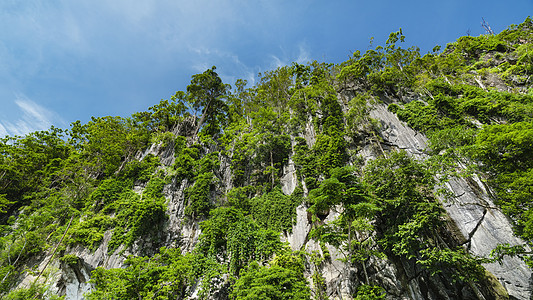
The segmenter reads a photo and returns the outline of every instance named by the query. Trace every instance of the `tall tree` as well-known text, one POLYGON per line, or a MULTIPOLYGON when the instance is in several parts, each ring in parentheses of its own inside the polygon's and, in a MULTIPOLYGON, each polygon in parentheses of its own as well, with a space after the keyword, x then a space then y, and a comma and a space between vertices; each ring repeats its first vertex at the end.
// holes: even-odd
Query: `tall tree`
POLYGON ((192 77, 191 84, 187 86, 188 102, 195 111, 195 118, 197 111, 201 110, 201 117, 198 123, 196 131, 197 133, 206 123, 205 133, 210 134, 216 134, 220 129, 220 124, 224 121, 227 111, 227 106, 224 100, 228 93, 229 86, 223 83, 219 76, 215 71, 217 67, 213 66, 213 67, 200 74, 193 75, 192 77))

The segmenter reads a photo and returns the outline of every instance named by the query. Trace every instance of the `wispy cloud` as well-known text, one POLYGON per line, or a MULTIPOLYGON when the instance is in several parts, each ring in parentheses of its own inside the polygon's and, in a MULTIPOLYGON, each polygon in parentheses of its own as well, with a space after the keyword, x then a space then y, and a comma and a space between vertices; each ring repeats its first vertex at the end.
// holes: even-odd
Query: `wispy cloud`
POLYGON ((48 130, 53 125, 60 126, 64 126, 65 122, 54 112, 34 102, 23 95, 17 95, 17 99, 14 101, 19 110, 12 120, 4 120, 0 121, 0 136, 11 135, 17 135, 22 136, 35 131, 48 130))
POLYGON ((281 67, 285 65, 287 65, 288 64, 277 56, 275 55, 270 55, 272 61, 271 63, 271 67, 273 68, 277 68, 281 67))
POLYGON ((2 138, 8 135, 9 135, 7 131, 4 126, 0 123, 0 138, 2 138))
POLYGON ((296 62, 303 64, 309 62, 310 58, 310 53, 305 43, 300 43, 299 47, 299 51, 298 55, 296 59, 296 62))
POLYGON ((257 66, 249 66, 240 59, 239 56, 231 52, 225 51, 215 48, 210 49, 205 47, 189 47, 189 50, 197 56, 196 59, 197 63, 193 65, 193 69, 197 72, 202 72, 209 68, 211 68, 213 65, 217 67, 217 71, 224 83, 232 84, 238 79, 246 79, 250 85, 254 85, 256 74, 262 70, 257 66))
POLYGON ((284 49, 281 49, 281 57, 277 55, 271 54, 270 56, 271 60, 270 65, 271 68, 276 68, 280 67, 285 66, 294 62, 298 62, 296 63, 303 64, 308 63, 311 59, 311 54, 309 49, 305 42, 300 42, 297 48, 293 49, 287 54, 287 51, 284 51, 284 49))

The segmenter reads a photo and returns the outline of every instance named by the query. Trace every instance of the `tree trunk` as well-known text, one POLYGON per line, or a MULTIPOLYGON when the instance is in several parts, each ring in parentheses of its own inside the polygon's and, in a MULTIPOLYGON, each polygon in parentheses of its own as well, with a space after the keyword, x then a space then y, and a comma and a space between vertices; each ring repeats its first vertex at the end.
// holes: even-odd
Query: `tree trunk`
POLYGON ((362 265, 365 278, 365 281, 367 285, 370 285, 369 279, 366 267, 366 260, 364 260, 363 262, 362 260, 362 265))
POLYGON ((69 229, 71 224, 74 217, 75 216, 72 216, 69 222, 65 231, 60 240, 54 249, 52 253, 52 255, 41 271, 38 275, 34 282, 37 282, 40 277, 46 269, 51 260, 53 259, 60 244, 61 244, 69 229))
POLYGON ((270 159, 271 173, 272 189, 274 186, 274 172, 273 157, 272 150, 270 150, 270 159))
MULTIPOLYGON (((202 115, 195 131, 195 135, 198 133, 201 127, 205 121, 206 117, 208 114, 211 102, 212 102, 212 99, 210 99, 206 106, 204 108, 202 115)), ((195 116, 195 121, 196 119, 196 114, 195 116)))

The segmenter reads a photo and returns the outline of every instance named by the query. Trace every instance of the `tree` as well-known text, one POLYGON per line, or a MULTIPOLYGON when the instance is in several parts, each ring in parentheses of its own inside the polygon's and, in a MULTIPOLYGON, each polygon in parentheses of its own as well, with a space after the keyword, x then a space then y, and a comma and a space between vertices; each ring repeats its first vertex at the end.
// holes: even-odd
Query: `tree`
POLYGON ((347 260, 349 264, 357 263, 361 263, 365 276, 366 284, 370 284, 366 269, 366 261, 373 255, 382 256, 378 251, 373 250, 375 244, 371 237, 373 227, 370 222, 380 210, 371 196, 366 193, 360 183, 358 183, 350 168, 345 167, 343 168, 336 168, 331 170, 331 177, 323 181, 317 189, 311 191, 310 198, 314 203, 310 208, 309 211, 316 215, 323 213, 336 205, 341 205, 339 216, 334 220, 326 224, 316 227, 312 230, 311 235, 321 240, 346 251, 347 260))
POLYGON ((303 275, 304 267, 302 257, 289 253, 278 256, 271 262, 271 266, 259 266, 256 262, 252 262, 235 283, 230 298, 237 300, 259 299, 266 300, 284 300, 292 299, 303 300, 310 299, 310 292, 303 275))
POLYGON ((171 96, 171 100, 162 100, 157 104, 150 107, 148 111, 134 113, 131 118, 131 122, 142 128, 151 132, 163 132, 170 131, 182 118, 187 108, 184 98, 185 98, 185 94, 182 90, 177 92, 171 96))
POLYGON ((213 67, 200 74, 193 75, 192 77, 191 84, 187 86, 187 100, 191 106, 195 111, 195 118, 197 110, 201 110, 201 116, 196 129, 196 134, 206 123, 206 126, 204 130, 206 134, 211 135, 219 132, 221 123, 225 120, 227 110, 227 106, 223 98, 227 96, 229 86, 223 83, 219 76, 215 71, 217 67, 213 66, 213 67))
POLYGON ((182 255, 180 249, 163 248, 156 255, 149 257, 141 257, 129 256, 125 263, 125 268, 107 269, 100 267, 96 268, 92 273, 90 282, 96 288, 84 296, 91 300, 110 299, 183 299, 186 295, 187 288, 194 280, 194 271, 192 261, 192 257, 190 254, 182 255))
POLYGON ((242 211, 234 207, 220 207, 210 211, 210 218, 200 223, 202 234, 199 239, 198 250, 208 257, 227 258, 230 273, 238 275, 242 267, 246 266, 251 261, 268 261, 273 254, 278 252, 281 248, 281 243, 279 240, 279 233, 269 229, 263 229, 249 216, 244 216, 242 211))
POLYGON ((34 132, 22 137, 8 137, 0 139, 0 211, 9 211, 13 208, 20 206, 28 202, 27 196, 31 193, 39 190, 44 186, 53 186, 57 184, 51 179, 56 172, 61 169, 64 161, 68 158, 71 153, 71 148, 63 141, 64 131, 53 126, 50 130, 34 132))

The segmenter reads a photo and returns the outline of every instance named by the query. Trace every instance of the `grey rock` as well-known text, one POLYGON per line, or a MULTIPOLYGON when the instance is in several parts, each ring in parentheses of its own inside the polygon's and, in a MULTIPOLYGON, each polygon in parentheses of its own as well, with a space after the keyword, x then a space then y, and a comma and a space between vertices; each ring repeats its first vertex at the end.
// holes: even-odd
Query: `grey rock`
MULTIPOLYGON (((476 175, 469 179, 461 178, 451 178, 445 187, 456 196, 451 200, 443 198, 440 199, 446 211, 467 241, 466 247, 472 254, 486 257, 499 244, 522 245, 526 243, 513 234, 512 224, 494 204, 491 199, 488 191, 476 175)), ((383 126, 382 136, 386 142, 395 148, 404 150, 414 157, 422 160, 428 157, 424 153, 427 143, 427 139, 423 134, 415 132, 402 122, 393 114, 387 110, 385 104, 379 104, 372 110, 371 116, 379 120, 383 126)), ((518 258, 505 257, 502 264, 494 263, 484 265, 484 267, 494 275, 506 289, 510 296, 516 299, 531 299, 533 290, 532 272, 523 261, 518 258)), ((413 288, 414 296, 418 295, 413 288)))
POLYGON ((283 167, 283 173, 284 175, 280 178, 280 182, 282 190, 282 191, 285 195, 289 195, 293 193, 298 184, 297 176, 295 167, 294 162, 290 157, 287 165, 283 167))
MULTIPOLYGON (((491 193, 477 176, 469 178, 451 178, 445 186, 454 196, 450 199, 442 197, 440 199, 450 219, 455 223, 460 240, 464 241, 463 246, 474 255, 487 256, 497 244, 506 243, 520 245, 525 243, 513 234, 511 223, 494 204, 490 198, 491 193)), ((350 299, 360 285, 365 282, 361 265, 349 266, 342 261, 346 258, 343 252, 329 244, 321 245, 308 237, 313 223, 307 211, 308 206, 304 203, 296 207, 296 220, 291 232, 282 237, 293 250, 302 250, 322 254, 326 248, 331 256, 315 269, 310 267, 313 262, 307 262, 306 279, 312 287, 312 272, 319 272, 326 282, 326 292, 330 299, 350 299)), ((388 299, 440 299, 475 298, 473 291, 467 286, 458 288, 447 286, 445 282, 437 277, 423 275, 413 262, 371 257, 365 264, 370 280, 386 289, 388 299)), ((112 231, 107 231, 99 247, 94 252, 80 246, 68 248, 65 253, 76 255, 81 260, 76 266, 64 266, 56 258, 50 265, 59 271, 48 279, 54 283, 56 294, 65 295, 67 299, 80 299, 92 288, 88 282, 91 271, 97 267, 112 268, 123 268, 126 257, 130 254, 139 255, 148 241, 138 241, 128 249, 121 248, 111 254, 107 253, 112 231)), ((369 114, 380 122, 382 141, 378 144, 374 141, 363 146, 359 153, 366 162, 379 156, 381 152, 402 149, 417 159, 426 159, 427 138, 409 127, 388 110, 385 104, 377 104, 369 114)), ((167 211, 168 219, 165 225, 162 244, 171 247, 179 247, 185 252, 193 251, 201 232, 198 221, 189 221, 184 214, 187 202, 185 191, 191 183, 186 180, 171 182, 164 187, 163 193, 167 201, 167 211)), ((484 265, 499 281, 513 299, 530 299, 532 295, 532 272, 519 258, 505 258, 501 264, 493 263, 484 265)), ((306 196, 308 192, 304 182, 298 182, 294 161, 290 156, 288 164, 283 167, 280 183, 284 194, 291 195, 300 183, 306 196)), ((220 154, 220 169, 216 172, 218 197, 223 197, 232 187, 231 159, 220 154)), ((139 160, 150 154, 159 156, 163 165, 169 166, 174 163, 173 147, 163 147, 159 145, 153 145, 138 155, 139 160)), ((215 288, 211 298, 215 299, 227 296, 228 277, 225 275, 213 282, 215 288)), ((310 120, 302 134, 310 148, 316 143, 316 131, 310 120)), ((189 289, 192 299, 197 299, 201 283, 197 283, 189 289)), ((333 221, 339 214, 338 208, 331 210, 324 222, 333 221)), ((28 274, 20 285, 29 284, 34 277, 28 274)), ((144 186, 135 186, 135 191, 141 193, 144 186)), ((39 266, 43 267, 48 258, 44 257, 39 266)), ((185 126, 175 132, 188 132, 185 126)))

